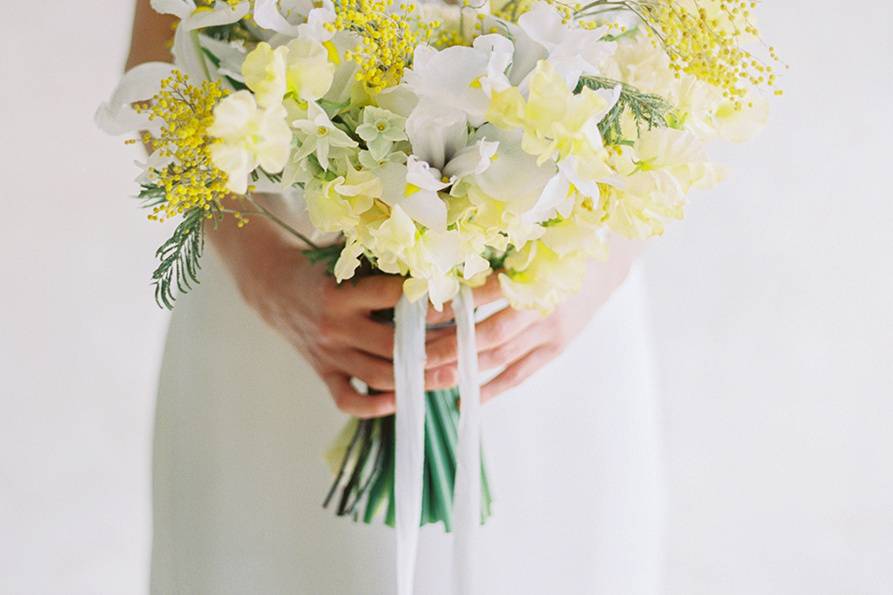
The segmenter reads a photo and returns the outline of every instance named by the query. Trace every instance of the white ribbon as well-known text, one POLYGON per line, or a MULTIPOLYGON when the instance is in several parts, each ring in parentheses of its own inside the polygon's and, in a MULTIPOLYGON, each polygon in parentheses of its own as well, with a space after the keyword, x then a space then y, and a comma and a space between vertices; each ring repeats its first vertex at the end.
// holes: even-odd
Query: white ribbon
POLYGON ((453 518, 454 539, 453 548, 453 591, 455 595, 472 595, 475 591, 475 574, 477 555, 475 537, 481 522, 480 385, 478 375, 478 362, 475 335, 473 298, 470 288, 463 286, 453 304, 458 336, 458 371, 461 402, 458 438, 453 518))
POLYGON ((425 350, 425 330, 427 307, 427 295, 412 303, 404 296, 397 305, 395 313, 395 340, 394 353, 396 410, 395 495, 396 529, 397 595, 412 595, 422 502, 424 450, 425 392, 424 386, 425 350))
MULTIPOLYGON (((427 300, 426 296, 413 303, 403 296, 396 307, 394 356, 396 395, 396 479, 395 492, 397 557, 397 595, 412 595, 420 525, 424 464, 425 389, 424 384, 425 350, 425 331, 427 300)), ((473 297, 470 289, 464 286, 453 303, 458 335, 459 386, 461 403, 458 437, 453 517, 454 542, 453 589, 455 595, 473 595, 475 582, 476 535, 481 519, 480 412, 480 393, 474 321, 473 297)))

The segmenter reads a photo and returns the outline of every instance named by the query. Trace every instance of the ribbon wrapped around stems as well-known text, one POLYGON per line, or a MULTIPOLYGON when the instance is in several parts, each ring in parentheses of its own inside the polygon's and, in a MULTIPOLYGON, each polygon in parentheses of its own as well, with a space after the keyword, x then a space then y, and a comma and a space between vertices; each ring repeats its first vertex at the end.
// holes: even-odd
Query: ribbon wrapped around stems
MULTIPOLYGON (((396 474, 395 497, 396 507, 397 595, 412 595, 417 551, 422 498, 424 451, 425 395, 424 391, 426 298, 411 302, 403 296, 395 311, 395 341, 394 354, 396 397, 396 474)), ((474 322, 473 298, 470 289, 464 286, 452 303, 457 323, 459 388, 461 399, 453 511, 454 530, 453 590, 456 595, 473 595, 475 583, 475 536, 481 521, 480 412, 480 391, 474 322)))

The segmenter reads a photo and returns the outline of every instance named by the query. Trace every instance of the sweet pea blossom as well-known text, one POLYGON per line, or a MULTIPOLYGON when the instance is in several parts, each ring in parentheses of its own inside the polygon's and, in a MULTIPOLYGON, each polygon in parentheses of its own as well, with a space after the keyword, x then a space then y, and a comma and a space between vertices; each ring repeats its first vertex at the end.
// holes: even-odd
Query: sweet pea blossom
POLYGON ((280 104, 265 108, 258 106, 253 95, 247 91, 239 91, 223 99, 214 110, 214 121, 208 132, 219 140, 210 148, 213 164, 228 175, 227 189, 241 195, 247 191, 249 174, 259 166, 269 173, 274 174, 281 172, 288 160, 291 147, 292 135, 286 120, 286 111, 280 104))

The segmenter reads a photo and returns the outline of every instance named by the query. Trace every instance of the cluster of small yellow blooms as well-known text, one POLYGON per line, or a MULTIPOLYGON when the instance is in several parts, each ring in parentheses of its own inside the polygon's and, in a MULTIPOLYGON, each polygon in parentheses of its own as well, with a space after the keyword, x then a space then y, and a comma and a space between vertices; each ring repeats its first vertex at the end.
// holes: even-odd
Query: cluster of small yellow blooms
POLYGON ((166 201, 153 208, 150 219, 162 221, 182 214, 191 209, 200 208, 211 214, 212 207, 220 207, 220 202, 227 194, 226 185, 227 175, 213 165, 210 155, 211 140, 207 131, 213 121, 213 109, 227 92, 216 82, 203 81, 199 86, 190 83, 187 76, 177 69, 169 77, 163 80, 159 91, 151 100, 134 106, 137 112, 147 114, 150 120, 160 120, 162 125, 158 135, 145 134, 143 140, 153 150, 158 150, 161 156, 173 159, 171 164, 155 172, 156 183, 164 189, 166 201))
MULTIPOLYGON (((747 36, 758 38, 760 33, 750 20, 751 12, 757 5, 753 0, 715 0, 713 12, 699 5, 695 10, 686 9, 675 0, 648 0, 634 3, 649 27, 649 31, 666 50, 671 60, 671 67, 679 77, 683 73, 693 76, 721 89, 726 97, 734 102, 736 109, 742 109, 742 100, 747 94, 747 85, 775 87, 776 75, 772 66, 764 63, 739 44, 747 36)), ((772 62, 780 62, 774 48, 768 48, 772 62)), ((775 94, 780 95, 781 91, 776 89, 775 94)))
MULTIPOLYGON (((485 34, 484 29, 484 22, 487 16, 481 12, 474 15, 474 21, 471 27, 470 36, 466 37, 463 32, 463 19, 460 20, 457 28, 449 29, 445 27, 441 27, 437 29, 431 41, 432 45, 440 49, 456 46, 471 46, 475 38, 485 34)), ((470 0, 465 0, 462 4, 462 8, 470 8, 474 6, 470 0)), ((498 27, 493 26, 486 33, 498 33, 502 30, 498 27)))
MULTIPOLYGON (((492 11, 493 16, 506 21, 516 22, 520 16, 532 9, 539 0, 509 0, 492 11)), ((569 22, 574 19, 575 10, 579 9, 581 5, 572 5, 560 0, 547 0, 545 1, 558 11, 565 23, 569 22)))
POLYGON ((343 0, 335 5, 336 19, 325 26, 331 31, 352 31, 358 34, 361 40, 358 48, 345 54, 346 59, 356 62, 360 67, 355 77, 374 92, 398 84, 407 65, 411 63, 413 52, 416 46, 429 40, 440 23, 434 22, 425 22, 415 14, 415 5, 410 3, 400 5, 398 10, 391 10, 395 0, 343 0))

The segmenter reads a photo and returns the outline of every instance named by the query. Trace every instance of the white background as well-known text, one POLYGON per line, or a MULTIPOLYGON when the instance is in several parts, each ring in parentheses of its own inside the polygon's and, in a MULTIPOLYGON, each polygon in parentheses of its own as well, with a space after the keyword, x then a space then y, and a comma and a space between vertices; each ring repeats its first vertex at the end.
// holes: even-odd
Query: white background
MULTIPOLYGON (((893 592, 893 409, 893 186, 893 4, 876 0, 862 3, 774 0, 761 8, 762 28, 792 66, 768 130, 755 144, 724 150, 720 156, 738 172, 721 190, 695 198, 687 221, 653 244, 646 259, 664 394, 665 437, 671 496, 667 585, 670 595, 888 595, 893 592)), ((93 130, 92 111, 117 81, 129 35, 129 2, 48 0, 5 4, 0 101, 0 170, 2 174, 0 356, 0 594, 125 594, 145 592, 149 541, 149 454, 154 385, 167 317, 153 305, 147 277, 165 228, 147 223, 131 196, 138 151, 93 130)))

